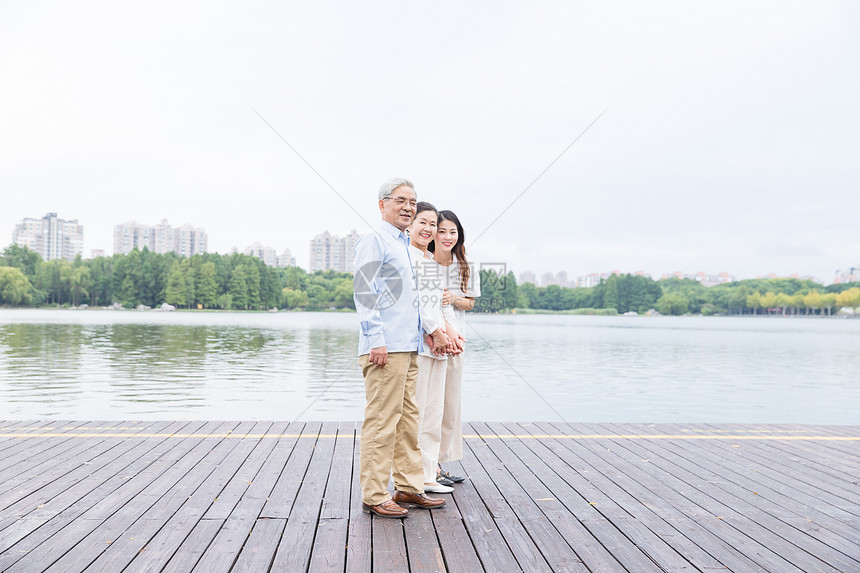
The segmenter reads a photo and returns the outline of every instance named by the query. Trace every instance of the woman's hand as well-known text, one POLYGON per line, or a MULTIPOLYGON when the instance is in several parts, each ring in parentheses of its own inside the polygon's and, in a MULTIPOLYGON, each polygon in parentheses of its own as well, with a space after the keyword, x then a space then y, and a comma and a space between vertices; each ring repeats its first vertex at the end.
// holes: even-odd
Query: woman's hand
POLYGON ((464 347, 465 339, 462 335, 451 323, 446 321, 446 332, 451 340, 452 344, 452 349, 448 354, 458 354, 464 351, 464 347))
POLYGON ((442 297, 442 305, 451 305, 452 303, 453 298, 450 292, 446 289, 444 289, 442 297))

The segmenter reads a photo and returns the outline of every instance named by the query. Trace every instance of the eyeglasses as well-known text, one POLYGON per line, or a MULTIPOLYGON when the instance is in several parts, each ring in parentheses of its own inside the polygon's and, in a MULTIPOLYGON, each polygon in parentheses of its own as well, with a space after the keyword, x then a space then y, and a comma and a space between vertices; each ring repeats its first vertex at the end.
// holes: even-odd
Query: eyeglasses
POLYGON ((410 207, 414 208, 418 205, 416 200, 409 200, 403 197, 394 197, 396 198, 389 197, 385 197, 384 200, 392 200, 398 206, 403 206, 408 203, 410 207))

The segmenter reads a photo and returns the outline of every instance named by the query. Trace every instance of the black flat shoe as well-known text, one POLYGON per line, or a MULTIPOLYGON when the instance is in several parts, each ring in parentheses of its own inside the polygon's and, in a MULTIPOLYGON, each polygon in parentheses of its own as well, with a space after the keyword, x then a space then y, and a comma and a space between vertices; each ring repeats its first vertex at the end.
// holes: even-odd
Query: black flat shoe
POLYGON ((455 482, 445 477, 444 478, 444 474, 437 474, 436 482, 441 485, 448 486, 452 486, 455 482))
POLYGON ((441 483, 443 482, 439 482, 439 478, 449 481, 453 483, 458 483, 463 482, 466 478, 461 476, 453 475, 448 472, 442 469, 441 472, 437 478, 437 482, 441 483))

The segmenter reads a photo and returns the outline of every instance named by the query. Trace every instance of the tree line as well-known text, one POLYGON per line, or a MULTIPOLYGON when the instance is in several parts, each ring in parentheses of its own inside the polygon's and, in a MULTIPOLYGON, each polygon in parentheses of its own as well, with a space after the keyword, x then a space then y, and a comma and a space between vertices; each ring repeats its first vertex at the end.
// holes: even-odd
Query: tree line
MULTIPOLYGON (((208 253, 187 257, 135 249, 131 253, 87 259, 43 261, 37 253, 13 244, 0 255, 0 305, 17 306, 110 306, 117 303, 126 308, 157 307, 165 303, 181 308, 240 310, 259 310, 277 308, 313 310, 354 309, 352 274, 329 271, 310 274, 298 267, 270 268, 258 258, 244 255, 208 253)), ((860 283, 827 286, 801 279, 753 279, 707 287, 694 280, 673 278, 657 281, 641 275, 615 274, 591 288, 540 287, 528 282, 518 285, 513 272, 499 274, 491 270, 480 270, 481 296, 476 300, 475 312, 508 312, 519 309, 559 312, 572 311, 646 312, 652 308, 665 315, 700 314, 733 314, 832 315, 840 308, 860 308, 860 283)))
POLYGON ((40 256, 24 247, 13 245, 4 250, 0 259, 0 304, 14 306, 110 306, 118 303, 126 308, 157 307, 165 303, 181 308, 240 310, 259 310, 275 308, 298 308, 310 310, 353 309, 352 274, 329 272, 309 274, 297 267, 279 268, 269 267, 258 258, 235 253, 226 255, 211 253, 182 257, 172 253, 159 254, 148 250, 135 249, 129 253, 84 260, 79 257, 73 261, 61 260, 43 261, 40 256))
POLYGON ((656 281, 648 277, 628 274, 615 274, 591 288, 570 288, 553 285, 539 287, 529 282, 517 285, 513 273, 498 274, 490 270, 481 270, 481 296, 476 302, 475 310, 479 312, 504 312, 516 309, 530 309, 560 312, 587 309, 613 309, 619 313, 633 312, 644 313, 652 309, 666 315, 700 314, 709 315, 777 314, 782 315, 832 315, 840 308, 857 309, 860 305, 860 283, 822 285, 810 280, 790 279, 751 279, 707 287, 692 279, 673 278, 656 281))

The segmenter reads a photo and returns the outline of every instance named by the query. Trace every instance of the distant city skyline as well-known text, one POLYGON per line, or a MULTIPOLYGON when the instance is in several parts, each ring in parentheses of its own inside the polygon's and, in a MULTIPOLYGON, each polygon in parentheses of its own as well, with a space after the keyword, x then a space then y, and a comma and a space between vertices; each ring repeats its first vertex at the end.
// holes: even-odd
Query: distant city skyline
MULTIPOLYGON (((160 253, 173 251, 183 256, 206 252, 238 252, 258 257, 272 267, 298 266, 311 273, 317 270, 335 270, 339 272, 352 272, 352 247, 360 234, 355 228, 341 237, 326 230, 309 239, 309 263, 299 264, 290 247, 284 247, 279 255, 276 248, 255 241, 241 250, 235 246, 226 251, 208 250, 208 235, 204 229, 187 223, 174 229, 164 217, 157 226, 138 224, 134 218, 113 227, 113 253, 128 253, 133 248, 147 246, 150 250, 160 253)), ((538 272, 530 270, 518 271, 512 267, 519 283, 530 282, 538 286, 556 285, 573 287, 577 286, 592 287, 613 274, 636 274, 664 279, 672 277, 693 279, 708 285, 730 282, 744 278, 791 278, 812 279, 824 284, 860 281, 860 262, 854 265, 848 264, 834 271, 833 275, 820 277, 796 272, 784 274, 764 272, 750 276, 738 277, 725 271, 714 273, 678 271, 655 273, 640 269, 582 272, 576 273, 565 270, 538 272)), ((77 253, 83 255, 83 225, 76 220, 59 220, 57 212, 49 212, 43 219, 23 218, 13 229, 11 244, 20 244, 42 254, 45 248, 36 239, 38 233, 49 236, 45 231, 35 231, 51 221, 58 221, 74 231, 75 238, 60 239, 66 241, 66 249, 76 249, 73 255, 64 257, 71 261, 77 253)), ((108 253, 102 248, 91 248, 89 258, 104 256, 108 253)))

